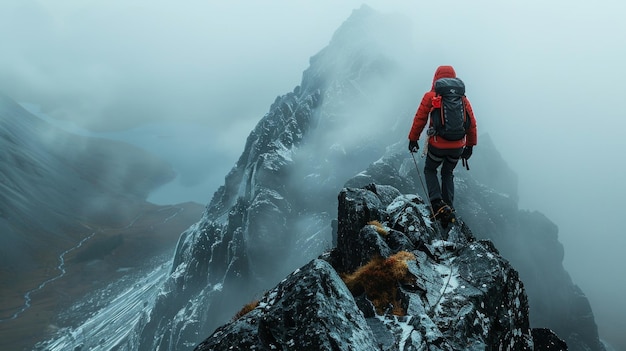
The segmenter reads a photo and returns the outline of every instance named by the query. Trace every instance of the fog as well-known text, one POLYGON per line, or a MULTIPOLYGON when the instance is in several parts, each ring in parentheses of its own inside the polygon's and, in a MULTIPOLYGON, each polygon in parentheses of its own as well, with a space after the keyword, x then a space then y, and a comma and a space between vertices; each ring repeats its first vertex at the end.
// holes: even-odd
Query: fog
MULTIPOLYGON (((100 133, 140 127, 147 124, 175 122, 202 131, 192 139, 171 132, 189 153, 180 157, 211 166, 197 171, 213 178, 202 198, 207 200, 240 155, 248 134, 277 97, 294 89, 309 64, 309 58, 324 47, 340 24, 364 2, 379 11, 404 13, 413 23, 413 44, 417 48, 414 63, 420 73, 413 77, 424 89, 416 92, 416 108, 422 93, 429 88, 434 69, 441 64, 452 64, 467 86, 467 92, 476 113, 480 133, 489 133, 502 155, 519 177, 520 208, 542 211, 560 227, 559 238, 566 248, 564 266, 590 299, 602 336, 616 344, 626 345, 620 326, 624 325, 626 286, 623 271, 626 261, 621 251, 626 241, 621 222, 626 172, 621 152, 626 145, 621 132, 626 128, 626 111, 621 105, 626 88, 626 49, 624 45, 626 5, 617 0, 544 2, 539 0, 505 2, 495 0, 422 2, 410 1, 273 1, 262 4, 243 1, 206 2, 126 1, 91 2, 62 0, 52 2, 10 0, 0 3, 0 90, 20 102, 36 104, 49 116, 100 133)), ((407 134, 414 111, 406 116, 407 134)), ((202 181, 188 180, 190 186, 202 181)))

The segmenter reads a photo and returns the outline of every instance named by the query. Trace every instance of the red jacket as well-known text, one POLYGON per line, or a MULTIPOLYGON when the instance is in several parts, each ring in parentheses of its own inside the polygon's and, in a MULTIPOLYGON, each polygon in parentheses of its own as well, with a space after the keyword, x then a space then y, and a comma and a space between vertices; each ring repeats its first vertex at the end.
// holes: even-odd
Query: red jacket
MULTIPOLYGON (((435 81, 441 78, 456 78, 455 69, 451 66, 439 66, 434 74, 433 85, 431 91, 426 92, 423 97, 419 107, 415 115, 411 129, 408 138, 412 141, 417 141, 426 125, 428 123, 429 115, 432 109, 432 99, 435 95, 434 86, 435 81)), ((470 119, 470 125, 465 138, 458 141, 450 141, 438 136, 429 137, 429 144, 437 148, 446 149, 461 148, 465 146, 473 146, 477 144, 477 130, 475 117, 469 100, 463 96, 465 107, 470 119)))

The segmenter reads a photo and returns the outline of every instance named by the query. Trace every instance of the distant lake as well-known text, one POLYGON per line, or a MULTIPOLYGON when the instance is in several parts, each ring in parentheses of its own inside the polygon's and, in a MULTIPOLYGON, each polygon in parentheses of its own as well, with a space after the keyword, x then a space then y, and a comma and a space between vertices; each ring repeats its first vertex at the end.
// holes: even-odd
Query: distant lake
POLYGON ((207 204, 219 186, 224 183, 224 178, 234 164, 235 160, 225 160, 223 155, 213 147, 215 142, 212 133, 206 125, 184 123, 162 122, 143 125, 139 127, 121 131, 97 133, 84 129, 69 121, 55 119, 41 112, 38 106, 26 103, 20 103, 26 110, 45 121, 65 131, 79 135, 121 141, 134 145, 158 156, 171 164, 177 175, 175 179, 155 190, 150 194, 147 200, 153 203, 163 205, 191 201, 203 204, 207 204))

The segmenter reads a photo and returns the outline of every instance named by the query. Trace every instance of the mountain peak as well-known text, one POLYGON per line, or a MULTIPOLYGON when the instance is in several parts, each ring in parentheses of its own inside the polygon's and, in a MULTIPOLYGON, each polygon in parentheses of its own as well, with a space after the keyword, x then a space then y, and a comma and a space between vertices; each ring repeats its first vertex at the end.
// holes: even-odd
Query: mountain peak
POLYGON ((303 74, 302 86, 306 89, 325 89, 333 83, 342 84, 347 80, 359 84, 363 84, 363 78, 372 79, 372 73, 384 77, 399 65, 404 58, 408 57, 413 49, 412 44, 411 23, 407 17, 397 14, 384 14, 376 11, 364 4, 361 8, 353 10, 352 14, 341 25, 334 33, 328 45, 315 55, 310 58, 310 66, 303 74))
MULTIPOLYGON (((390 223, 388 217, 375 217, 392 211, 386 207, 402 194, 419 194, 418 172, 403 142, 417 104, 413 77, 401 61, 410 46, 408 21, 403 16, 379 14, 365 7, 357 10, 338 29, 327 46, 312 58, 299 87, 277 98, 249 136, 242 155, 214 196, 201 220, 182 235, 172 263, 172 272, 146 323, 139 326, 139 350, 170 349, 184 350, 201 341, 202 332, 209 333, 230 319, 242 305, 264 291, 270 290, 296 267, 303 267, 332 247, 339 248, 327 261, 337 274, 352 274, 376 254, 384 260, 391 257, 403 245, 420 260, 421 244, 443 243, 444 238, 428 238, 431 233, 425 220, 418 238, 407 237, 407 230, 396 230, 384 246, 371 224, 367 226, 374 241, 352 241, 345 230, 344 220, 355 226, 350 232, 358 233, 368 224, 360 217, 390 223), (349 215, 336 215, 337 194, 351 198, 354 193, 373 203, 349 215), (362 189, 372 183, 378 185, 366 192, 342 189, 362 189), (337 254, 360 249, 358 254, 337 254)), ((595 327, 587 317, 586 299, 574 299, 573 284, 554 253, 562 249, 558 241, 545 239, 546 228, 552 228, 548 219, 518 211, 516 196, 516 180, 501 180, 511 174, 505 162, 492 163, 493 157, 480 158, 490 148, 487 143, 473 158, 473 169, 487 169, 490 173, 478 180, 462 169, 455 177, 457 193, 455 203, 457 212, 481 239, 490 239, 520 273, 528 292, 532 315, 543 326, 550 327, 569 341, 580 340, 592 350, 601 350, 595 327), (550 250, 535 250, 546 245, 550 250)), ((530 340, 529 328, 523 327, 515 340, 530 340)), ((453 233, 457 243, 469 239, 468 232, 453 233)), ((478 244, 484 255, 494 255, 487 243, 478 244)))

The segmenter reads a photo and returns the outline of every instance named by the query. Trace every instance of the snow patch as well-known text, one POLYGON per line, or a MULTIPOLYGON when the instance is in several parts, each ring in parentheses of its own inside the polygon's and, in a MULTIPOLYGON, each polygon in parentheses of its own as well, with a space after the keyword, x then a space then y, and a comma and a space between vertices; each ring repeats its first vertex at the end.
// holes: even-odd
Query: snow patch
POLYGON ((477 325, 481 327, 484 336, 487 336, 489 333, 489 319, 486 315, 486 314, 482 313, 479 311, 476 312, 477 315, 473 323, 473 325, 477 325))
POLYGON ((179 264, 174 272, 171 273, 170 278, 174 280, 177 280, 183 276, 187 270, 187 262, 182 262, 184 263, 179 264))
POLYGON ((406 344, 413 331, 415 330, 414 326, 410 323, 413 317, 414 316, 398 316, 376 315, 376 318, 382 322, 386 326, 391 329, 390 326, 395 326, 401 329, 400 340, 398 341, 399 351, 405 350, 406 344))

